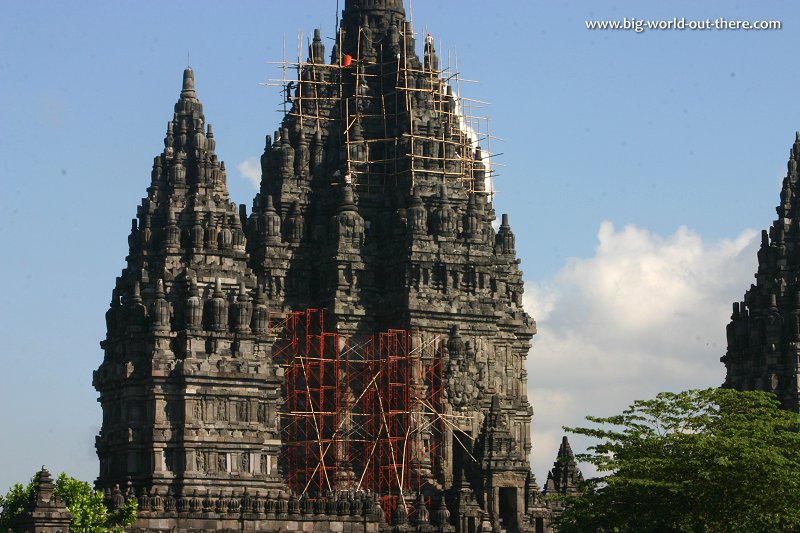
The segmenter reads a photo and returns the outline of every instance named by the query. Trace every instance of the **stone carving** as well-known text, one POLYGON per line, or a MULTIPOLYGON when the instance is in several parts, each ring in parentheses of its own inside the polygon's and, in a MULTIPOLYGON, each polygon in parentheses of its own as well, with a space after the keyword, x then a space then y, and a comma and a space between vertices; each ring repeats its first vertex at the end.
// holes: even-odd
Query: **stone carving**
POLYGON ((445 376, 447 384, 446 391, 449 402, 456 409, 465 409, 473 406, 481 391, 481 374, 479 364, 476 360, 475 351, 469 343, 461 338, 458 326, 453 325, 447 345, 449 357, 445 376))
POLYGON ((245 422, 249 421, 249 403, 246 401, 241 401, 237 403, 237 419, 240 421, 245 422))
POLYGON ((195 451, 195 464, 197 472, 206 472, 206 466, 207 462, 205 453, 199 450, 195 451))
MULTIPOLYGON (((323 38, 315 31, 308 58, 286 93, 291 108, 273 136, 267 136, 261 162, 262 180, 250 213, 229 198, 224 164, 216 154, 216 139, 195 89, 194 71, 185 69, 180 95, 167 126, 163 151, 154 158, 148 191, 132 224, 125 267, 112 289, 103 361, 94 378, 103 410, 103 428, 96 442, 102 466, 97 487, 110 490, 116 483, 151 483, 165 501, 168 489, 183 500, 197 488, 205 500, 186 504, 201 513, 231 512, 232 490, 248 489, 270 495, 260 505, 273 516, 302 513, 310 505, 288 493, 285 454, 296 443, 279 441, 292 417, 276 416, 283 404, 285 363, 273 346, 280 331, 273 318, 288 310, 326 309, 326 319, 343 336, 394 329, 418 332, 436 347, 409 385, 415 394, 428 395, 437 409, 458 411, 453 423, 473 443, 480 437, 470 421, 485 418, 489 392, 502 394, 503 415, 514 422, 514 447, 528 451, 531 407, 525 395, 524 361, 536 326, 520 305, 523 285, 510 224, 506 216, 495 233, 496 216, 488 186, 492 166, 458 111, 464 107, 441 74, 433 38, 426 38, 423 55, 417 55, 414 33, 400 0, 346 0, 330 64, 325 66, 323 38), (170 450, 169 470, 151 462, 160 450, 170 450), (456 323, 469 333, 469 343, 456 328, 441 347, 437 340, 456 323), (122 457, 135 457, 135 477, 120 463, 122 457)), ((428 427, 412 445, 414 486, 431 487, 424 500, 436 504, 460 479, 457 453, 428 427)), ((757 324, 740 315, 733 339, 766 339, 778 352, 794 315, 786 313, 785 293, 798 290, 793 279, 777 280, 775 307, 759 299, 758 305, 778 312, 757 314, 757 324)), ((363 470, 357 457, 344 460, 350 470, 326 486, 311 486, 310 491, 332 490, 324 513, 343 519, 358 515, 361 500, 340 491, 354 487, 363 470)), ((793 229, 776 229, 760 255, 774 271, 794 254, 793 229)), ((475 468, 471 502, 488 500, 483 491, 505 466, 490 463, 475 468)), ((777 367, 760 374, 761 383, 783 390, 790 383, 777 367)), ((376 518, 383 512, 374 496, 363 500, 365 513, 376 518)), ((522 461, 513 475, 519 495, 526 488, 522 473, 522 461)), ((793 189, 783 194, 782 204, 791 209, 798 194, 793 189)), ((399 521, 415 508, 409 495, 409 508, 399 510, 399 521)), ((160 529, 178 527, 165 518, 160 529)))
POLYGON ((158 488, 153 488, 152 495, 150 500, 150 504, 152 511, 157 512, 164 510, 164 503, 163 498, 159 494, 158 488))
POLYGON ((232 489, 230 498, 227 499, 227 513, 237 513, 241 506, 241 501, 236 497, 236 493, 232 489))
POLYGON ((220 421, 228 421, 228 408, 227 399, 221 398, 216 400, 216 419, 220 421))
POLYGON ((216 455, 216 472, 223 472, 227 471, 227 453, 223 452, 218 452, 216 455))
POLYGON ((203 504, 203 500, 198 496, 197 489, 192 490, 192 496, 190 500, 189 509, 192 512, 198 512, 202 511, 204 506, 203 504))
POLYGON ((257 492, 253 502, 252 507, 254 513, 260 514, 265 512, 265 503, 264 499, 260 497, 259 492, 257 492))
POLYGON ((211 495, 210 489, 207 489, 204 497, 202 503, 202 512, 209 512, 213 511, 215 502, 211 495))
POLYGON ((791 150, 777 208, 778 217, 768 231, 762 231, 755 282, 745 293, 743 301, 734 303, 731 321, 727 327, 727 352, 721 359, 726 365, 726 386, 742 390, 759 389, 776 393, 783 406, 794 411, 800 411, 800 397, 798 393, 798 376, 785 361, 796 361, 800 334, 800 259, 798 243, 800 237, 799 214, 797 200, 797 161, 800 154, 800 135, 797 135, 791 150))
POLYGON ((221 514, 226 512, 227 508, 227 500, 224 496, 222 491, 220 491, 218 497, 214 499, 214 509, 217 514, 221 514))

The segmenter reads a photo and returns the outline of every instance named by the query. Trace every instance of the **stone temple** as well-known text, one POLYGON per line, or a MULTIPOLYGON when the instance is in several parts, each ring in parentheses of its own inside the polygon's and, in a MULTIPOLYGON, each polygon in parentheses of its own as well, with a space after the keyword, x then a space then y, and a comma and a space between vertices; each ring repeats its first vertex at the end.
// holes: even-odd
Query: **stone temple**
MULTIPOLYGON (((249 211, 228 197, 225 166, 216 153, 214 133, 196 93, 194 71, 184 70, 182 91, 166 130, 163 151, 155 157, 149 187, 132 223, 127 263, 113 288, 102 362, 93 379, 104 416, 96 444, 101 469, 96 484, 115 506, 134 496, 141 506, 135 531, 546 531, 559 503, 543 499, 530 468, 532 408, 528 400, 525 362, 536 327, 522 307, 523 282, 508 216, 494 229, 490 166, 458 96, 443 75, 431 37, 424 40, 421 58, 401 0, 347 0, 329 58, 317 30, 304 61, 297 63, 297 79, 285 83, 287 111, 275 135, 266 135, 261 184, 249 211)), ((543 491, 551 496, 572 493, 581 477, 566 439, 543 491)))
POLYGON ((798 201, 798 162, 800 158, 800 132, 789 153, 787 174, 783 181, 776 219, 768 231, 762 231, 760 249, 758 253, 758 269, 755 275, 756 281, 745 293, 743 301, 734 303, 731 321, 727 327, 727 352, 721 359, 727 370, 725 386, 743 390, 762 390, 775 393, 784 408, 800 413, 800 205, 798 201))

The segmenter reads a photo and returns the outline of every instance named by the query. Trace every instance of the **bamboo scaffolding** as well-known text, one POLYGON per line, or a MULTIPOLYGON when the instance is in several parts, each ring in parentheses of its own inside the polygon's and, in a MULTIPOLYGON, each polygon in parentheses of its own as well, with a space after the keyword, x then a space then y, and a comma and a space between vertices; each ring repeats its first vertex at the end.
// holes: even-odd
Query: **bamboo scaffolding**
MULTIPOLYGON (((420 179, 441 181, 455 180, 469 193, 482 193, 493 199, 495 192, 494 182, 500 175, 496 170, 504 165, 496 159, 504 154, 492 152, 492 143, 503 139, 492 135, 490 117, 477 114, 490 102, 462 95, 461 83, 479 83, 460 75, 458 51, 447 50, 447 66, 438 64, 433 69, 435 49, 432 40, 426 40, 421 67, 411 60, 410 39, 416 36, 409 24, 401 29, 401 49, 397 58, 384 58, 382 43, 372 43, 379 53, 367 60, 361 57, 366 35, 360 27, 355 44, 354 68, 342 65, 343 37, 341 30, 337 34, 339 55, 326 64, 318 58, 301 59, 302 34, 298 34, 296 61, 287 61, 285 35, 283 39, 283 60, 267 62, 281 68, 281 78, 270 78, 265 85, 282 87, 284 116, 295 120, 301 131, 309 129, 307 125, 310 120, 315 124, 311 131, 321 130, 324 138, 336 131, 345 156, 343 172, 349 174, 351 186, 360 190, 379 193, 406 180, 410 189, 415 189, 420 179), (353 150, 352 128, 359 122, 382 128, 383 138, 358 138, 361 148, 353 150), (482 177, 486 183, 478 183, 478 167, 474 153, 481 146, 482 177), (418 109, 414 100, 425 94, 431 95, 423 109, 418 109), (390 124, 406 125, 396 136, 389 136, 390 124), (334 116, 322 111, 337 105, 340 113, 334 116), (398 152, 396 148, 400 140, 407 142, 409 149, 398 152), (338 91, 322 93, 321 89, 338 83, 338 91), (387 76, 394 69, 394 83, 386 84, 387 76), (416 86, 411 79, 423 81, 425 86, 416 86), (390 97, 394 102, 394 110, 386 105, 390 97), (351 69, 352 74, 345 83, 346 69, 351 69), (371 91, 372 83, 379 84, 371 91)), ((445 49, 439 41, 439 50, 445 49)))

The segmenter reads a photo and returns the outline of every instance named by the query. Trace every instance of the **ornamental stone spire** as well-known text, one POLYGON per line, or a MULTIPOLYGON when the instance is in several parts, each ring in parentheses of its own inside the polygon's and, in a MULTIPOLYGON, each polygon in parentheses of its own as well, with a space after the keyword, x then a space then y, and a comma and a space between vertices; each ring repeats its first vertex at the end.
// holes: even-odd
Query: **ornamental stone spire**
MULTIPOLYGON (((525 362, 536 324, 522 307, 523 281, 510 224, 505 216, 498 232, 492 226, 497 217, 492 203, 490 158, 479 145, 486 140, 465 126, 462 105, 443 72, 433 36, 425 35, 421 50, 417 50, 417 37, 400 0, 347 0, 328 64, 323 61, 322 32, 315 32, 308 51, 309 61, 300 65, 298 76, 285 87, 288 109, 274 137, 267 136, 261 161, 262 179, 246 228, 251 269, 264 284, 265 304, 271 311, 323 309, 327 323, 341 334, 357 337, 397 328, 420 332, 421 337, 446 339, 452 326, 457 325, 465 347, 462 354, 448 354, 443 364, 447 406, 454 415, 452 431, 462 432, 470 442, 476 442, 494 395, 503 399, 503 416, 519 462, 514 478, 519 495, 524 493, 529 469, 531 407, 527 397, 525 362)), ((411 453, 424 465, 444 465, 436 468, 418 468, 419 481, 447 488, 458 482, 459 449, 445 445, 438 460, 419 437, 411 453)), ((490 462, 479 468, 487 480, 499 464, 490 462)), ((413 386, 427 390, 419 375, 413 386)))
POLYGON ((566 495, 579 493, 580 489, 580 485, 583 481, 583 477, 582 473, 578 467, 572 450, 567 437, 563 436, 552 470, 548 474, 547 480, 543 491, 545 495, 554 494, 566 495))
POLYGON ((800 133, 798 133, 789 153, 787 172, 782 184, 776 219, 768 230, 762 231, 760 248, 757 254, 758 268, 755 276, 756 280, 745 293, 742 301, 733 303, 731 320, 727 327, 727 352, 720 360, 727 366, 724 386, 742 390, 761 390, 775 393, 784 408, 800 412, 800 364, 800 272, 800 209, 797 198, 798 192, 797 162, 800 157, 800 133))
MULTIPOLYGON (((522 307, 523 278, 507 216, 495 232, 491 159, 479 146, 487 136, 473 129, 429 34, 421 48, 400 0, 346 0, 328 62, 321 30, 314 31, 308 54, 284 89, 288 111, 276 128, 267 125, 261 164, 261 183, 249 214, 229 198, 225 166, 216 153, 216 139, 197 94, 194 71, 184 70, 180 95, 166 129, 163 151, 154 158, 149 187, 132 223, 126 265, 113 288, 102 364, 93 377, 105 418, 96 446, 101 461, 99 488, 127 487, 151 507, 157 494, 162 512, 172 505, 167 495, 198 513, 250 517, 233 491, 247 491, 252 513, 274 517, 296 513, 299 501, 281 491, 287 479, 296 492, 349 490, 359 483, 412 483, 421 497, 418 507, 436 511, 440 523, 453 495, 475 520, 481 505, 495 527, 524 529, 530 483, 531 417, 525 363, 537 325, 522 307), (360 401, 373 368, 350 380, 347 370, 303 377, 309 385, 286 392, 302 378, 287 379, 287 351, 275 342, 282 331, 274 317, 323 310, 325 329, 348 342, 323 347, 342 361, 358 361, 358 352, 378 336, 378 350, 390 350, 394 373, 384 389, 391 392, 392 446, 405 434, 402 462, 380 453, 373 460, 363 438, 331 444, 329 459, 338 469, 328 480, 328 458, 322 468, 289 452, 308 450, 281 439, 300 418, 319 414, 322 400, 307 389, 330 392, 348 409, 360 401), (296 473, 325 478, 326 486, 298 486, 296 473), (405 421, 411 399, 429 402, 405 421), (392 477, 390 463, 406 462, 406 473, 392 477), (407 343, 385 342, 407 332, 407 343), (425 353, 413 365, 399 361, 425 353), (288 394, 297 412, 288 412, 288 394)), ((328 515, 349 516, 347 494, 318 497, 313 506, 328 515)), ((317 429, 315 434, 357 435, 364 412, 317 429)), ((415 521, 413 498, 407 505, 393 505, 387 517, 415 521)), ((376 499, 398 497, 397 490, 372 496, 369 515, 382 516, 376 499)))
POLYGON ((267 416, 266 399, 278 397, 281 381, 271 360, 263 313, 253 325, 252 301, 264 293, 248 264, 247 243, 242 228, 248 225, 246 214, 229 199, 223 163, 217 158, 213 133, 196 94, 193 71, 186 68, 174 116, 168 123, 163 152, 155 158, 149 186, 132 225, 127 263, 115 285, 107 318, 108 332, 101 345, 106 356, 93 377, 103 411, 103 424, 95 445, 100 461, 99 489, 129 486, 137 494, 143 491, 187 497, 195 489, 231 488, 231 482, 254 491, 284 487, 273 471, 279 452, 279 429, 275 416, 267 416))
POLYGON ((54 495, 54 485, 50 472, 43 465, 41 469, 35 476, 38 483, 33 504, 30 508, 26 508, 21 516, 17 518, 14 531, 24 531, 32 533, 48 533, 68 530, 71 522, 72 516, 64 503, 54 495))
POLYGON ((194 74, 191 68, 187 67, 183 73, 183 83, 181 92, 180 97, 181 101, 189 100, 197 102, 194 83, 194 74))

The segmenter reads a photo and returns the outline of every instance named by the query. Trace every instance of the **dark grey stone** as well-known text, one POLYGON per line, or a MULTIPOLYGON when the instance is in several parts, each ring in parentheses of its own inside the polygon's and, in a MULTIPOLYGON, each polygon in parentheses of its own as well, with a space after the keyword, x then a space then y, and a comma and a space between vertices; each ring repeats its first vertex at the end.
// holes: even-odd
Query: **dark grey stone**
POLYGON ((761 244, 758 254, 758 269, 755 275, 756 281, 746 292, 742 301, 733 303, 733 311, 727 329, 727 352, 720 360, 726 365, 726 378, 723 386, 743 390, 761 390, 775 393, 783 407, 796 412, 800 411, 800 380, 798 372, 800 357, 800 232, 797 197, 798 189, 797 161, 800 157, 800 132, 790 150, 786 176, 783 180, 779 204, 776 209, 778 216, 768 231, 762 231, 761 244))
MULTIPOLYGON (((280 414, 285 398, 283 361, 272 359, 280 331, 270 326, 270 318, 305 309, 324 310, 326 329, 356 341, 394 328, 414 332, 415 351, 428 341, 443 358, 440 413, 421 411, 409 427, 408 474, 419 495, 405 494, 419 531, 469 531, 485 520, 509 530, 534 531, 533 517, 549 517, 529 469, 531 406, 528 400, 525 361, 537 325, 522 307, 523 280, 507 214, 494 232, 495 210, 485 184, 487 168, 480 148, 454 112, 458 104, 439 69, 433 39, 426 39, 421 60, 401 0, 347 0, 330 63, 326 65, 323 40, 317 30, 297 80, 285 88, 290 108, 274 137, 266 136, 261 185, 250 214, 229 199, 224 163, 216 157, 214 135, 197 97, 193 70, 184 70, 183 86, 159 156, 155 157, 150 185, 133 221, 126 266, 113 289, 103 361, 93 377, 103 411, 103 425, 95 445, 100 459, 99 489, 123 486, 141 495, 141 528, 215 529, 302 527, 305 521, 328 521, 331 531, 376 531, 386 528, 383 510, 368 496, 352 494, 365 467, 341 459, 334 488, 326 503, 308 501, 309 494, 288 494, 285 449, 296 443, 282 441, 281 430, 294 422, 292 413, 280 414)), ((410 377, 412 393, 424 397, 432 383, 417 372, 410 377)), ((344 378, 349 394, 361 386, 344 378)), ((402 505, 393 516, 406 523, 402 505)), ((576 478, 573 460, 567 478, 576 478)))

